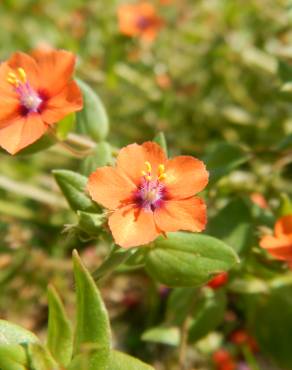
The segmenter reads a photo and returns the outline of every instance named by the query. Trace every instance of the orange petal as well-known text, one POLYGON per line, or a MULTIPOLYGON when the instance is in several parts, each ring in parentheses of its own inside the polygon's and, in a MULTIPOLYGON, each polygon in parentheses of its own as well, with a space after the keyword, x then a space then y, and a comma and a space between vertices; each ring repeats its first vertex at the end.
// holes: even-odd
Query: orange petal
POLYGON ((112 214, 109 218, 109 226, 114 238, 115 242, 122 247, 127 248, 148 244, 156 238, 160 234, 154 223, 153 212, 146 212, 142 209, 140 210, 130 205, 119 209, 112 214))
POLYGON ((276 237, 268 235, 262 238, 259 243, 261 247, 265 249, 272 255, 276 258, 282 260, 292 259, 292 237, 284 236, 276 237))
POLYGON ((82 109, 83 103, 82 96, 79 88, 75 81, 70 81, 61 92, 53 97, 47 101, 44 109, 42 113, 42 118, 46 123, 51 124, 55 123, 59 121, 67 115, 73 112, 78 111, 82 109))
POLYGON ((187 198, 203 190, 206 186, 208 182, 208 173, 203 162, 193 157, 189 156, 179 156, 172 159, 167 162, 165 171, 166 175, 165 183, 167 187, 167 190, 171 198, 176 198, 180 199, 187 198))
POLYGON ((74 54, 70 52, 63 50, 59 50, 41 49, 33 51, 32 56, 36 61, 38 65, 40 72, 40 88, 44 89, 51 96, 57 94, 65 87, 68 82, 72 77, 74 71, 75 63, 76 59, 74 54))
POLYGON ((119 26, 120 32, 126 35, 131 36, 137 35, 139 32, 137 25, 137 14, 137 7, 136 5, 128 4, 123 4, 118 8, 118 12, 119 26))
POLYGON ((180 230, 185 230, 189 231, 198 232, 204 230, 207 221, 206 210, 206 206, 203 200, 197 197, 187 199, 179 200, 171 200, 163 202, 163 205, 155 210, 154 215, 155 222, 158 228, 166 232, 174 232, 180 230))
POLYGON ((36 141, 47 131, 47 126, 41 119, 39 114, 35 113, 32 113, 24 117, 20 117, 5 127, 0 129, 0 146, 10 153, 10 154, 14 154, 36 141))
POLYGON ((108 167, 100 167, 95 172, 90 175, 87 187, 89 193, 93 200, 105 207, 109 209, 115 209, 121 206, 126 202, 131 200, 132 193, 136 190, 136 186, 122 173, 119 172, 116 168, 108 167))
POLYGON ((138 185, 140 183, 142 175, 142 171, 146 169, 145 162, 147 161, 151 163, 153 175, 157 175, 157 171, 159 164, 165 164, 167 159, 165 154, 163 150, 160 146, 153 142, 147 142, 142 145, 134 144, 129 145, 120 150, 117 159, 117 167, 125 173, 134 183, 138 185))
POLYGON ((4 98, 8 98, 17 99, 18 97, 17 93, 15 91, 13 86, 7 81, 9 72, 15 72, 8 64, 7 62, 4 62, 0 64, 0 90, 1 100, 4 98))
POLYGON ((5 96, 3 98, 1 93, 0 98, 0 128, 7 126, 10 122, 16 119, 19 115, 20 109, 20 105, 18 99, 17 99, 5 96))
POLYGON ((276 222, 275 227, 275 236, 279 236, 283 235, 292 234, 292 215, 287 215, 282 217, 276 222))
POLYGON ((39 86, 40 79, 38 66, 33 58, 27 54, 20 52, 15 52, 7 62, 11 69, 12 68, 15 72, 18 68, 22 68, 25 72, 27 76, 27 78, 30 83, 34 88, 38 88, 39 86))

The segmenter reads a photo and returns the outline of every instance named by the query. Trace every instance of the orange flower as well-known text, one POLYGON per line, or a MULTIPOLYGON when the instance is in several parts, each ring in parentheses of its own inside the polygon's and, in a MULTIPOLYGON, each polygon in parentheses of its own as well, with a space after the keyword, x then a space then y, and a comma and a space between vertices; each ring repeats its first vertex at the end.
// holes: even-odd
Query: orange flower
POLYGON ((118 12, 119 26, 120 32, 128 36, 140 37, 142 39, 150 42, 154 40, 160 28, 162 27, 163 23, 162 19, 157 15, 155 8, 153 5, 147 2, 142 2, 137 4, 124 4, 119 7, 118 12))
POLYGON ((220 288, 220 287, 225 285, 228 281, 228 273, 226 272, 224 272, 217 275, 211 280, 207 283, 207 286, 212 287, 210 288, 216 289, 220 288))
POLYGON ((194 195, 204 189, 208 181, 208 174, 203 163, 199 160, 190 156, 179 156, 168 160, 164 152, 160 146, 152 142, 147 142, 142 145, 132 144, 122 149, 118 154, 116 167, 105 167, 99 168, 90 176, 87 188, 92 199, 111 211, 109 218, 109 226, 116 243, 125 248, 148 244, 161 234, 179 230, 202 231, 206 224, 206 207, 203 201, 194 195))
POLYGON ((220 349, 213 354, 213 361, 216 366, 216 369, 219 370, 235 370, 236 368, 236 364, 233 358, 230 353, 226 350, 224 349, 220 349))
POLYGON ((276 223, 274 227, 274 235, 269 235, 263 236, 260 242, 260 246, 265 249, 274 257, 279 260, 287 261, 292 268, 292 215, 287 215, 280 218, 276 223))
POLYGON ((75 62, 75 58, 73 54, 69 52, 61 50, 39 50, 34 52, 31 56, 21 52, 14 53, 8 61, 4 62, 0 65, 0 146, 11 154, 14 154, 36 141, 48 130, 48 128, 72 112, 82 109, 82 97, 79 89, 77 85, 72 79, 75 62))

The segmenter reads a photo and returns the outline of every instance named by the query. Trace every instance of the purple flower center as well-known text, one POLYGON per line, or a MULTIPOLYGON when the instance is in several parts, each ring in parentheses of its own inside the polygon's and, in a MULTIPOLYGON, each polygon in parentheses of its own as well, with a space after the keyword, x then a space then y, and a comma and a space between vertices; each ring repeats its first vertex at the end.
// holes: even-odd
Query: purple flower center
POLYGON ((12 85, 16 93, 18 94, 21 107, 23 108, 23 114, 27 114, 33 112, 39 112, 41 106, 43 102, 43 100, 39 94, 34 90, 27 79, 26 73, 22 68, 18 68, 17 73, 11 72, 8 75, 7 81, 12 85))
POLYGON ((39 112, 40 107, 43 102, 42 98, 39 95, 31 86, 28 81, 26 83, 20 84, 16 87, 15 86, 15 91, 18 93, 20 101, 21 106, 27 111, 27 113, 35 112, 39 112))
POLYGON ((161 206, 166 197, 166 190, 165 185, 162 181, 166 176, 164 172, 164 166, 160 165, 158 169, 158 174, 155 179, 152 174, 152 170, 150 162, 145 162, 148 171, 142 171, 142 177, 141 182, 134 196, 135 201, 138 206, 149 212, 153 211, 161 206))
POLYGON ((151 26, 152 24, 152 20, 150 18, 143 16, 139 16, 137 19, 136 24, 139 29, 143 31, 144 30, 145 30, 151 26))

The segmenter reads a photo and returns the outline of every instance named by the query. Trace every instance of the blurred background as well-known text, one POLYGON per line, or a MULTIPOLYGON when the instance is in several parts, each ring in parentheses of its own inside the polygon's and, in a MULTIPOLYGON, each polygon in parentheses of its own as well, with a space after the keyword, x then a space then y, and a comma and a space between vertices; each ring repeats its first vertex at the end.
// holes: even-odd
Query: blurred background
MULTIPOLYGON (((248 195, 255 191, 265 195, 273 208, 279 206, 279 193, 291 194, 291 156, 287 150, 292 141, 292 110, 289 87, 282 88, 292 75, 289 65, 292 55, 292 0, 157 0, 152 2, 164 23, 153 42, 146 42, 137 37, 129 37, 120 33, 117 15, 118 7, 128 1, 102 0, 1 0, 0 5, 0 60, 5 60, 16 50, 27 51, 39 47, 51 47, 68 49, 78 55, 76 75, 90 84, 99 95, 108 113, 111 128, 108 141, 117 148, 129 143, 150 140, 160 131, 164 132, 172 155, 182 153, 204 158, 215 167, 219 155, 223 156, 223 173, 230 163, 229 153, 232 157, 231 169, 242 165, 209 190, 209 210, 211 217, 232 195, 248 195)), ((66 306, 72 313, 74 309, 70 256, 73 248, 78 248, 87 265, 94 269, 107 252, 102 243, 96 248, 95 242, 79 239, 74 233, 62 233, 65 224, 72 225, 76 220, 59 192, 51 174, 52 169, 62 168, 79 170, 82 160, 74 157, 61 146, 57 145, 34 155, 12 157, 2 153, 0 163, 0 317, 16 322, 42 335, 46 329, 47 311, 46 288, 48 281, 52 281, 63 294, 66 306)), ((151 362, 159 369, 173 369, 171 348, 142 342, 140 338, 143 331, 159 321, 165 310, 167 292, 157 286, 142 272, 118 273, 103 285, 103 293, 113 321, 116 343, 127 351, 151 362)), ((205 360, 201 360, 200 369, 212 369, 205 360)))

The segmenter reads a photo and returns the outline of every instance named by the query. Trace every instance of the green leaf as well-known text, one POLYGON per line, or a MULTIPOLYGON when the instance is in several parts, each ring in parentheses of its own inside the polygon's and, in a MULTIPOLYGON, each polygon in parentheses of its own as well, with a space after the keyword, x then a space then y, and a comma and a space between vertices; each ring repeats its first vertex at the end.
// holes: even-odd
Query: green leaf
POLYGON ((208 224, 207 233, 220 239, 228 244, 238 253, 244 252, 252 243, 253 231, 252 218, 250 210, 246 203, 240 198, 231 201, 222 209, 218 212, 216 216, 211 219, 208 224))
POLYGON ((39 344, 33 343, 29 343, 27 346, 27 353, 29 369, 30 368, 34 370, 48 370, 57 369, 57 365, 53 358, 51 356, 49 352, 39 344))
POLYGON ((191 306, 194 300, 198 294, 198 288, 193 288, 186 287, 182 288, 176 288, 172 290, 168 298, 167 303, 167 309, 166 314, 168 323, 169 321, 172 325, 181 326, 184 320, 189 313, 190 306, 191 306))
POLYGON ((98 211, 101 209, 86 195, 85 190, 88 179, 84 176, 72 171, 66 170, 54 170, 53 173, 58 184, 69 204, 71 208, 75 211, 79 210, 87 212, 93 211, 98 211))
POLYGON ((141 361, 135 358, 120 352, 116 351, 112 351, 110 363, 109 370, 154 370, 153 366, 148 365, 141 361))
POLYGON ((177 327, 168 327, 158 326, 160 327, 155 327, 148 330, 144 332, 142 336, 142 340, 152 342, 164 344, 174 346, 178 346, 180 341, 180 335, 179 328, 177 327))
POLYGON ((163 132, 160 132, 155 136, 153 141, 157 143, 157 144, 161 146, 161 147, 164 151, 166 154, 167 155, 168 153, 167 144, 165 136, 163 132))
POLYGON ((281 194, 280 195, 280 206, 277 213, 279 217, 281 217, 287 215, 291 215, 292 213, 292 203, 290 198, 287 194, 283 193, 281 194))
POLYGON ((249 302, 248 313, 249 327, 252 335, 254 335, 260 347, 262 352, 273 359, 281 369, 291 370, 292 366, 291 346, 292 340, 292 285, 288 286, 284 286, 277 289, 273 289, 270 294, 258 295, 253 295, 249 302))
POLYGON ((20 344, 33 342, 34 343, 38 342, 38 338, 31 332, 17 325, 16 325, 4 320, 0 320, 0 344, 20 344))
POLYGON ((214 330, 223 322, 226 306, 226 297, 224 291, 216 291, 216 292, 211 289, 205 289, 204 294, 198 301, 195 306, 195 310, 192 315, 194 320, 191 323, 189 331, 189 342, 195 342, 199 340, 205 336, 210 332, 214 330))
POLYGON ((24 346, 19 345, 1 344, 0 347, 0 369, 11 370, 25 370, 26 368, 25 366, 27 362, 27 358, 26 353, 23 347, 24 346))
POLYGON ((103 277, 111 272, 130 257, 132 253, 132 249, 124 249, 117 246, 114 246, 111 251, 110 253, 100 266, 92 273, 92 276, 95 281, 97 281, 103 277))
POLYGON ((76 296, 77 300, 76 304, 77 308, 77 316, 74 352, 78 354, 82 353, 82 346, 89 344, 97 345, 101 349, 90 357, 90 362, 88 370, 107 369, 110 354, 111 338, 110 327, 107 312, 96 285, 90 274, 83 265, 76 251, 74 251, 73 256, 75 281, 76 285, 76 296))
POLYGON ((238 145, 226 143, 220 143, 212 146, 209 152, 204 159, 206 166, 210 173, 210 178, 209 183, 212 184, 217 181, 222 177, 230 173, 230 172, 244 163, 250 158, 250 155, 244 153, 242 149, 238 145))
POLYGON ((55 359, 60 364, 66 367, 70 363, 72 355, 73 349, 73 333, 72 329, 71 324, 65 312, 63 305, 59 296, 53 286, 49 286, 48 293, 49 316, 48 319, 48 335, 47 344, 48 348, 55 359))
POLYGON ((158 238, 151 246, 146 248, 146 254, 145 258, 146 268, 150 275, 156 280, 164 284, 171 286, 198 286, 207 282, 211 275, 229 270, 239 260, 232 248, 219 240, 205 235, 179 232, 177 233, 169 233, 166 238, 162 237, 158 238))
POLYGON ((102 142, 97 144, 93 151, 93 153, 88 156, 82 161, 81 168, 81 172, 86 176, 88 176, 93 172, 99 167, 105 166, 111 164, 112 162, 112 149, 110 145, 106 142, 102 142))
POLYGON ((71 130, 73 129, 76 118, 76 113, 72 113, 64 117, 61 121, 60 120, 56 126, 56 135, 59 140, 65 140, 71 130))
POLYGON ((97 94, 93 91, 91 87, 84 82, 78 79, 78 84, 82 92, 83 96, 83 110, 77 113, 77 127, 80 133, 86 134, 96 141, 101 141, 105 139, 108 133, 109 129, 109 122, 107 114, 105 109, 100 99, 97 94))
POLYGON ((102 214, 90 213, 81 211, 77 211, 78 221, 78 226, 80 229, 88 234, 93 237, 98 237, 100 233, 105 222, 105 218, 104 214, 102 214))

